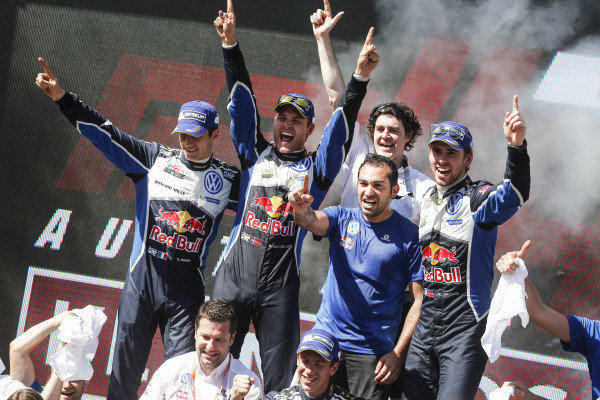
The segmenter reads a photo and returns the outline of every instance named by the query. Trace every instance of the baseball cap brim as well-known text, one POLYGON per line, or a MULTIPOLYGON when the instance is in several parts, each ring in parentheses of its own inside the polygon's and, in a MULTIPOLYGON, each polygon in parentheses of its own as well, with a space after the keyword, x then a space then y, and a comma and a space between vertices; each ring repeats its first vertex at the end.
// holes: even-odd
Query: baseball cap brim
POLYGON ((445 137, 446 135, 442 136, 440 136, 432 138, 428 143, 428 147, 435 141, 441 141, 448 144, 450 146, 456 150, 461 150, 466 148, 463 146, 457 141, 449 137, 445 137))
POLYGON ((282 109, 281 108, 287 105, 291 105, 292 106, 305 118, 309 119, 309 117, 310 116, 306 115, 306 111, 296 104, 292 102, 281 102, 276 106, 275 111, 278 112, 282 109))
POLYGON ((205 133, 208 129, 195 121, 191 120, 181 120, 171 134, 179 133, 183 133, 192 136, 198 137, 205 133))
POLYGON ((332 354, 327 351, 324 351, 315 347, 314 342, 310 342, 314 345, 310 346, 302 346, 298 349, 297 354, 301 353, 305 351, 314 351, 326 360, 331 362, 334 358, 332 354))

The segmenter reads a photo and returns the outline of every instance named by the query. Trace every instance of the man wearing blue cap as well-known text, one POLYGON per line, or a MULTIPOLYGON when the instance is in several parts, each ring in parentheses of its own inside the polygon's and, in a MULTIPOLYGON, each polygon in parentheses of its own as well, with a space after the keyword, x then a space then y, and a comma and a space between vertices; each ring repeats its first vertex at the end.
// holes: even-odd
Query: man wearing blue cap
POLYGON ((450 121, 431 125, 429 145, 429 158, 435 185, 422 203, 419 231, 419 239, 423 257, 424 293, 420 317, 413 335, 405 366, 403 385, 403 399, 471 399, 475 397, 487 360, 480 340, 484 332, 491 301, 491 288, 494 275, 494 255, 498 226, 508 220, 529 197, 530 180, 529 161, 525 139, 526 127, 518 109, 518 97, 514 95, 512 112, 507 112, 504 121, 504 132, 508 145, 508 155, 503 183, 493 185, 486 181, 472 181, 467 173, 473 158, 472 136, 465 125, 450 121))
POLYGON ((237 209, 239 170, 214 158, 212 152, 215 139, 218 135, 218 116, 215 108, 208 103, 197 101, 185 103, 181 108, 177 126, 172 133, 179 136, 180 149, 172 149, 159 144, 142 141, 122 132, 103 116, 84 103, 74 94, 65 92, 45 62, 40 58, 44 72, 37 75, 36 83, 50 97, 54 99, 62 112, 81 134, 88 138, 104 155, 134 182, 136 191, 136 218, 134 243, 118 312, 118 324, 108 399, 122 400, 137 399, 137 393, 157 326, 162 332, 166 359, 194 350, 194 318, 205 297, 203 272, 210 245, 215 237, 225 208, 237 209))
POLYGON ((275 109, 273 142, 268 142, 260 131, 260 119, 249 76, 240 47, 235 38, 235 18, 232 1, 228 0, 227 13, 220 11, 214 23, 222 43, 226 79, 230 94, 228 109, 231 119, 231 135, 241 163, 242 174, 240 190, 240 204, 223 261, 217 273, 211 297, 222 297, 235 302, 239 316, 238 330, 230 352, 238 357, 251 320, 259 342, 261 363, 266 391, 280 390, 288 385, 295 369, 294 351, 299 341, 299 310, 298 303, 300 252, 306 231, 299 229, 294 220, 287 197, 291 189, 302 184, 305 175, 310 179, 310 191, 317 205, 321 203, 340 169, 352 136, 352 129, 365 94, 369 77, 379 60, 375 46, 371 44, 373 28, 369 33, 359 57, 354 75, 325 129, 319 148, 316 152, 310 153, 304 147, 307 138, 314 130, 314 105, 306 96, 296 93, 281 95, 275 109))
POLYGON ((306 400, 311 399, 328 400, 332 399, 347 400, 363 400, 360 397, 356 397, 332 383, 332 379, 339 367, 339 358, 340 348, 337 338, 327 331, 320 329, 313 329, 305 333, 297 350, 297 367, 298 383, 280 392, 274 391, 267 394, 265 400, 306 400))

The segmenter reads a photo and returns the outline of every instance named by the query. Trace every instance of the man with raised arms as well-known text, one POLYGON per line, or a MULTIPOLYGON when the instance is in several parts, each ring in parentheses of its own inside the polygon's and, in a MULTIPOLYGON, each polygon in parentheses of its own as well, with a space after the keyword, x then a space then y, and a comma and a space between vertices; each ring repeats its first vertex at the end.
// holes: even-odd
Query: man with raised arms
POLYGON ((268 142, 260 131, 260 119, 249 76, 240 47, 235 35, 236 19, 232 2, 228 0, 226 12, 220 11, 214 23, 223 46, 223 57, 227 84, 230 92, 228 108, 231 118, 231 135, 241 163, 242 175, 240 191, 240 203, 223 262, 217 273, 212 296, 227 298, 236 304, 240 321, 231 352, 238 357, 251 320, 254 326, 259 343, 261 360, 266 392, 283 389, 289 385, 295 369, 296 360, 295 353, 299 340, 299 312, 298 303, 300 250, 306 232, 298 227, 293 218, 287 196, 290 190, 302 184, 304 177, 309 178, 309 190, 315 198, 315 204, 320 204, 340 169, 352 137, 352 129, 365 94, 369 76, 380 60, 375 47, 371 42, 373 28, 369 33, 358 59, 356 70, 326 128, 317 151, 309 153, 305 148, 306 139, 314 130, 314 105, 306 96, 297 93, 283 94, 275 106, 273 142, 268 142))

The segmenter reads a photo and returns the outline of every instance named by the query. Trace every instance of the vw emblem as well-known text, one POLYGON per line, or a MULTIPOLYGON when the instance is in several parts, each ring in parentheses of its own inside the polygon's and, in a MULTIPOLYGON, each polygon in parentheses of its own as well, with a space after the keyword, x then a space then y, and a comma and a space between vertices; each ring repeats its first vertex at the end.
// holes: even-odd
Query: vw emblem
POLYGON ((204 185, 206 189, 209 193, 214 194, 218 193, 222 189, 223 185, 223 181, 219 174, 213 171, 209 171, 205 176, 204 181, 204 185))
POLYGON ((351 221, 348 226, 348 230, 347 228, 348 233, 352 235, 356 234, 359 230, 359 222, 357 221, 351 221))
POLYGON ((294 171, 298 172, 302 172, 308 170, 311 165, 311 161, 310 157, 305 157, 304 159, 292 165, 291 167, 294 171))
POLYGON ((446 208, 449 215, 453 215, 455 214, 460 210, 462 203, 463 196, 459 193, 453 193, 448 200, 446 208))
POLYGON ((191 378, 191 377, 190 373, 185 373, 185 374, 181 376, 180 380, 182 384, 188 384, 190 382, 191 378))

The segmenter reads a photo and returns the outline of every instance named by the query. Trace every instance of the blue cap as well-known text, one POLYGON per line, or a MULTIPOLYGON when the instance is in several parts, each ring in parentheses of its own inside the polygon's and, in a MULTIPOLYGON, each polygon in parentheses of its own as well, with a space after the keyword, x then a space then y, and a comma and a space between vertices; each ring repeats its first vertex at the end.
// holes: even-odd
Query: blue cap
POLYGON ((200 136, 210 128, 218 127, 219 121, 218 114, 215 108, 211 104, 201 101, 192 101, 184 104, 181 107, 178 119, 178 124, 172 133, 184 133, 196 137, 200 136))
POLYGON ((290 105, 294 107, 302 116, 308 119, 313 124, 315 115, 314 110, 314 106, 311 100, 302 94, 294 93, 283 95, 279 98, 275 111, 278 112, 282 107, 286 105, 290 105))
POLYGON ((298 348, 297 353, 308 350, 315 351, 328 361, 334 360, 338 362, 339 358, 340 349, 338 341, 335 336, 328 332, 320 329, 315 329, 305 332, 298 348))
POLYGON ((465 125, 451 121, 447 121, 431 125, 430 134, 430 138, 428 146, 435 141, 443 141, 452 147, 457 150, 465 149, 472 150, 472 137, 468 129, 465 125))

